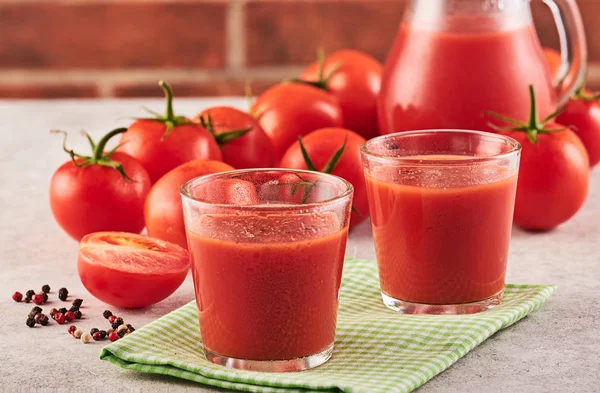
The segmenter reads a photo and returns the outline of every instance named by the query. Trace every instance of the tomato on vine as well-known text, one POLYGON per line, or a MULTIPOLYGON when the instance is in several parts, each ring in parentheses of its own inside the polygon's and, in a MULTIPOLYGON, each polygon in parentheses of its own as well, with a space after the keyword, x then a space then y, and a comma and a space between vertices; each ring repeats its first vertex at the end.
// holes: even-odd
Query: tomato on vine
POLYGON ((209 132, 201 126, 182 116, 175 115, 172 104, 173 94, 167 83, 160 81, 159 85, 164 91, 166 98, 166 112, 164 116, 157 113, 151 112, 156 117, 139 119, 129 126, 128 132, 123 135, 120 142, 122 146, 119 150, 130 155, 138 160, 148 172, 153 183, 169 171, 180 165, 189 161, 201 159, 222 161, 222 154, 217 143, 209 132))
POLYGON ((128 130, 120 127, 108 133, 97 143, 85 132, 93 152, 92 156, 84 156, 66 148, 67 134, 61 131, 64 135, 63 150, 69 154, 71 159, 56 170, 50 182, 50 203, 52 212, 56 220, 66 233, 76 240, 92 232, 105 231, 120 231, 138 233, 144 228, 143 210, 145 198, 149 191, 151 182, 148 174, 142 165, 132 157, 115 149, 105 152, 104 148, 111 138, 128 130))
POLYGON ((574 132, 569 128, 554 122, 557 112, 540 121, 537 113, 534 89, 530 85, 531 106, 530 119, 525 123, 493 113, 488 113, 510 125, 504 128, 493 124, 489 125, 501 133, 516 139, 522 146, 522 152, 516 196, 514 221, 518 226, 532 230, 549 230, 567 221, 581 208, 587 196, 589 179, 589 160, 584 145, 574 132))
POLYGON ((342 177, 351 183, 354 188, 353 210, 350 225, 353 226, 361 222, 369 216, 366 188, 360 154, 360 148, 366 141, 363 137, 349 130, 342 128, 325 128, 313 132, 304 137, 300 137, 287 151, 283 157, 280 166, 284 168, 299 169, 318 171, 342 177))

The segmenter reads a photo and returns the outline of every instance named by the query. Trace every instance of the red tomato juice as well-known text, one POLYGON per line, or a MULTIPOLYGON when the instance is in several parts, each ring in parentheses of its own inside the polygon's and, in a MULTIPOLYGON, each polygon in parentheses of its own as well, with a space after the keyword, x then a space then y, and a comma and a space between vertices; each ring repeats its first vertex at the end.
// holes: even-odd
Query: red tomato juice
POLYGON ((384 71, 381 91, 377 101, 381 134, 412 130, 443 128, 452 128, 491 131, 487 124, 492 118, 485 115, 485 111, 494 111, 513 118, 524 120, 528 118, 529 104, 528 85, 534 85, 538 99, 538 108, 543 118, 556 109, 556 93, 551 84, 551 77, 533 25, 502 31, 481 31, 495 22, 488 20, 455 17, 447 21, 447 31, 441 32, 422 27, 401 26, 395 43, 388 57, 384 71))
POLYGON ((396 299, 415 303, 432 304, 456 304, 473 302, 489 298, 503 290, 514 206, 517 179, 516 172, 496 167, 487 168, 463 166, 440 166, 429 179, 418 175, 418 169, 407 170, 405 175, 400 173, 398 167, 380 167, 366 179, 382 293, 396 299))
POLYGON ((216 354, 240 359, 263 360, 285 360, 316 354, 328 348, 334 341, 339 292, 348 229, 332 234, 334 216, 314 215, 291 215, 276 217, 215 215, 203 216, 197 226, 201 233, 187 232, 192 264, 202 339, 206 349, 216 354))

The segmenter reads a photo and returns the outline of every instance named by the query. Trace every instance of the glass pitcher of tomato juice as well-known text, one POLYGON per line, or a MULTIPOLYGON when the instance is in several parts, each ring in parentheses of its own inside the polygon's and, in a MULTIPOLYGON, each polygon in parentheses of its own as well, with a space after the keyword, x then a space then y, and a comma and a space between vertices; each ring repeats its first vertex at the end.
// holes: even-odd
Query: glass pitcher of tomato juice
POLYGON ((528 85, 535 86, 540 114, 546 116, 555 111, 558 105, 563 104, 583 80, 586 69, 587 53, 582 21, 575 0, 542 0, 552 10, 558 29, 563 62, 559 76, 553 81, 533 24, 529 0, 411 0, 399 29, 395 43, 386 62, 378 105, 380 132, 384 134, 409 130, 447 128, 482 130, 488 131, 486 111, 493 111, 518 119, 527 120, 529 108, 528 85))

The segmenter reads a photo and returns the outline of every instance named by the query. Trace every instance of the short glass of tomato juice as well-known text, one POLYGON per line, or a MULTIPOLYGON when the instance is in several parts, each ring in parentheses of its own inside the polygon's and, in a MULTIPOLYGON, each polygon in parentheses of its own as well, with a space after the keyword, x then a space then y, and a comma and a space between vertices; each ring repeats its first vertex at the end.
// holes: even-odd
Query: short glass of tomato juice
POLYGON ((181 187, 186 230, 198 309, 201 336, 206 358, 214 363, 234 368, 267 372, 300 371, 321 365, 332 356, 339 295, 353 193, 352 185, 339 177, 316 172, 281 169, 248 169, 211 174, 188 181, 181 187))
POLYGON ((365 177, 383 301, 385 305, 393 310, 409 314, 463 314, 483 311, 502 303, 509 245, 511 234, 521 147, 517 141, 505 136, 477 131, 455 130, 424 130, 404 132, 374 138, 363 145, 361 152, 365 177))

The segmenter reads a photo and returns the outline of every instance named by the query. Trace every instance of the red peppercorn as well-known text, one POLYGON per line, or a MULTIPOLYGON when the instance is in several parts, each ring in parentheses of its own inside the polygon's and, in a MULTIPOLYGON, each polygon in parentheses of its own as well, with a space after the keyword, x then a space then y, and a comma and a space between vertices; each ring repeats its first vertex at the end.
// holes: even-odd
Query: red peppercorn
POLYGON ((73 334, 77 328, 75 325, 70 325, 72 326, 69 326, 68 330, 69 334, 73 335, 73 334))
POLYGON ((64 324, 65 322, 65 314, 61 313, 57 313, 54 318, 57 323, 60 324, 64 324))
POLYGON ((37 294, 33 296, 32 300, 35 304, 40 305, 44 303, 44 298, 43 294, 37 294))
POLYGON ((69 311, 64 314, 65 316, 66 321, 69 322, 73 321, 75 318, 75 316, 73 312, 71 311, 69 311))
POLYGON ((101 333, 98 331, 96 332, 92 335, 92 338, 96 341, 97 341, 101 340, 102 336, 101 338, 101 333))
POLYGON ((39 319, 44 315, 41 313, 36 313, 34 317, 35 322, 38 323, 39 323, 39 319))
POLYGON ((110 324, 114 323, 114 322, 117 318, 118 317, 114 315, 111 315, 108 317, 108 321, 110 324))
POLYGON ((23 298, 23 294, 17 291, 12 295, 12 299, 16 302, 21 302, 23 298))
POLYGON ((118 340, 119 338, 118 333, 115 331, 114 331, 109 334, 109 340, 113 342, 118 340))

